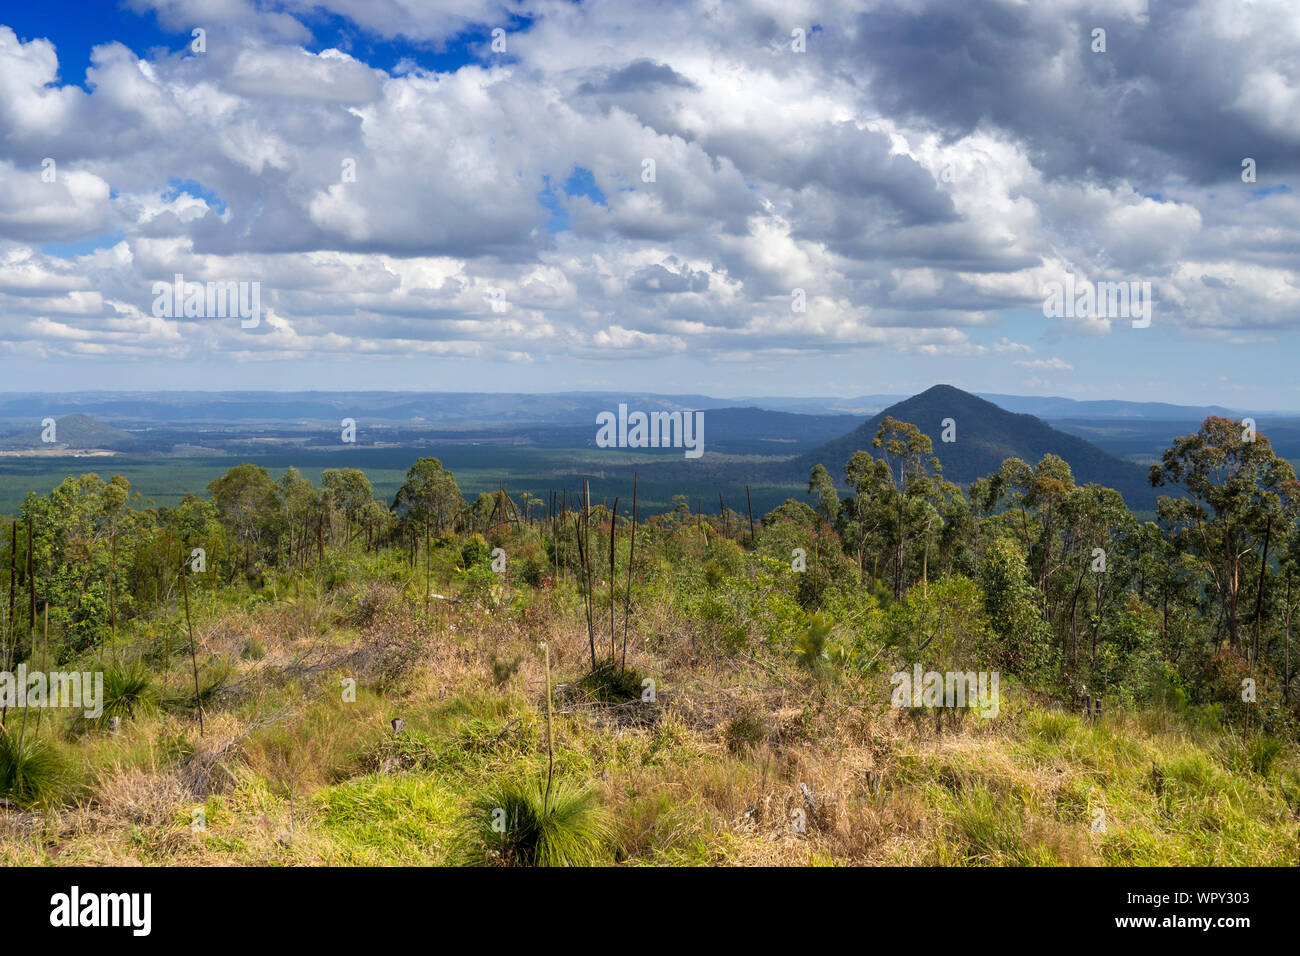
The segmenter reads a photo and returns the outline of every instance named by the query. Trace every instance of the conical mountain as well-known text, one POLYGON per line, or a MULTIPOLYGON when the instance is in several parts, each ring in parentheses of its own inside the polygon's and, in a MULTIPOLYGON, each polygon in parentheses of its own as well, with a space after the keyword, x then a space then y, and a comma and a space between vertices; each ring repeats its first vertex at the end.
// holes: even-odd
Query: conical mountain
POLYGON ((812 466, 822 463, 838 483, 843 481, 846 462, 858 449, 874 453, 871 443, 881 422, 887 417, 913 424, 930 437, 946 479, 964 485, 998 470, 1005 459, 1017 456, 1033 466, 1047 453, 1061 457, 1070 465, 1076 484, 1096 483, 1119 491, 1131 509, 1154 508, 1155 494, 1148 484, 1144 468, 1108 454, 1082 438, 1057 430, 1033 415, 1012 413, 993 403, 949 385, 937 385, 885 409, 854 430, 782 465, 781 472, 786 480, 806 481, 812 466), (956 441, 946 443, 941 440, 946 419, 953 419, 956 441))

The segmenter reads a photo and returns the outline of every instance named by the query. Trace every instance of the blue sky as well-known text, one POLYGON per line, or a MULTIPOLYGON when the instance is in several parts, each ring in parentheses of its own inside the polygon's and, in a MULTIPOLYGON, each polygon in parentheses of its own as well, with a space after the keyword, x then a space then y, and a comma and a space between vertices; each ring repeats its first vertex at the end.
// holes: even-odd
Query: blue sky
POLYGON ((1300 204, 1293 187, 1300 160, 1300 96, 1288 78, 1296 28, 1272 0, 1241 14, 1231 37, 1216 36, 1212 3, 1150 4, 1159 17, 1113 14, 1114 55, 1100 61, 1087 51, 1088 6, 1054 0, 1025 11, 1010 52, 995 0, 955 8, 924 0, 911 10, 844 7, 808 23, 775 21, 766 6, 472 1, 436 5, 166 0, 14 7, 0 17, 0 90, 0 369, 11 388, 416 388, 544 391, 577 388, 785 395, 903 394, 941 381, 981 391, 1300 409, 1290 362, 1300 310, 1300 204), (1157 299, 1151 328, 1133 329, 1123 317, 1044 318, 1042 290, 1068 273, 1095 282, 1151 282, 1157 299), (253 329, 222 315, 175 319, 152 314, 152 285, 180 273, 194 281, 259 283, 263 313, 253 329), (192 28, 205 29, 206 50, 190 49, 192 28), (1243 182, 1244 156, 1255 157, 1257 178, 1243 182), (42 159, 56 161, 57 179, 42 179, 42 159), (97 82, 86 81, 98 45, 97 82), (1215 69, 1191 69, 1212 53, 1215 69))
MULTIPOLYGON (((85 71, 90 65, 91 47, 108 42, 122 43, 142 58, 158 47, 177 53, 191 43, 191 29, 163 26, 153 10, 134 11, 129 4, 105 0, 70 0, 57 4, 15 4, 4 11, 0 21, 12 28, 20 39, 47 38, 56 44, 60 66, 60 82, 85 86, 85 71)), ((478 60, 476 49, 491 42, 489 31, 471 28, 441 41, 416 42, 403 38, 386 39, 361 28, 345 17, 320 9, 302 20, 312 35, 302 46, 316 53, 329 48, 341 49, 380 69, 392 71, 405 61, 433 71, 453 71, 478 60)), ((511 30, 527 27, 527 17, 509 17, 502 21, 511 30)))
POLYGON ((55 44, 59 59, 59 83, 85 85, 85 71, 90 65, 90 54, 93 46, 112 41, 123 43, 142 57, 151 49, 160 46, 177 51, 189 41, 188 30, 183 36, 161 29, 153 12, 138 16, 122 9, 114 2, 95 3, 90 0, 78 0, 68 4, 11 4, 4 10, 2 22, 13 29, 20 40, 47 38, 55 44))

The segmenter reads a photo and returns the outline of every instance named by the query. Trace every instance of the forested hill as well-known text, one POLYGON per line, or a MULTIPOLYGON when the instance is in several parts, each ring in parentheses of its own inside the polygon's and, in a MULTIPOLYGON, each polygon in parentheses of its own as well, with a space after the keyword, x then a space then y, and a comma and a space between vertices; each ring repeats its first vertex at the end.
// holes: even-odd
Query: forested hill
POLYGON ((22 449, 38 449, 50 446, 75 449, 92 449, 97 448, 130 451, 139 449, 144 445, 140 438, 128 432, 97 420, 87 414, 75 413, 62 416, 54 420, 54 428, 50 431, 46 426, 47 418, 40 425, 21 429, 17 433, 0 440, 0 447, 10 447, 22 449))
POLYGON ((1033 466, 1046 454, 1055 454, 1069 463, 1077 484, 1096 483, 1120 492, 1131 509, 1154 509, 1156 494, 1149 486, 1144 468, 1108 454, 1087 441, 1051 427, 1033 415, 1012 413, 986 400, 949 385, 938 385, 885 409, 849 433, 778 466, 784 480, 806 480, 812 467, 822 463, 838 483, 844 480, 844 467, 856 450, 872 451, 872 441, 881 422, 887 417, 914 424, 931 439, 945 478, 963 486, 999 470, 1005 458, 1018 457, 1033 466), (941 442, 945 418, 955 421, 955 442, 941 442))

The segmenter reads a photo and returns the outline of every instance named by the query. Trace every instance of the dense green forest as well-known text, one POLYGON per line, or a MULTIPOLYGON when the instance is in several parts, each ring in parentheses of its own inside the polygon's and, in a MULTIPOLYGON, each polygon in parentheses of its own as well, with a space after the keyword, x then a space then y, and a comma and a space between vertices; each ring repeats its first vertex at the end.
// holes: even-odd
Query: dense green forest
POLYGON ((94 717, 5 706, 0 741, 0 793, 9 808, 0 848, 7 862, 462 862, 1295 863, 1300 789, 1292 623, 1300 598, 1300 482, 1264 436, 1215 416, 1171 445, 1149 474, 1158 497, 1157 521, 1138 521, 1117 491, 1076 481, 1063 458, 1013 459, 964 487, 946 479, 931 439, 915 426, 887 416, 837 476, 814 465, 806 494, 762 515, 731 501, 704 512, 690 499, 646 515, 634 484, 613 501, 576 489, 463 496, 454 475, 433 457, 416 460, 393 500, 377 500, 363 471, 327 468, 318 488, 292 467, 279 476, 243 463, 173 507, 148 507, 122 477, 71 476, 46 496, 30 494, 0 544, 4 669, 103 671, 104 712, 94 717), (1000 673, 1002 704, 993 720, 959 707, 891 707, 890 674, 925 670, 1000 673))

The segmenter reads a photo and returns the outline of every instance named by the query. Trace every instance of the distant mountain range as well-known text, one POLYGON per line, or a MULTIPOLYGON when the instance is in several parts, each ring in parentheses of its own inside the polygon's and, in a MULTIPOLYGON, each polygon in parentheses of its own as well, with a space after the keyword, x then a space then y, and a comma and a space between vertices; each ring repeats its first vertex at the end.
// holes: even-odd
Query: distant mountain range
POLYGON ((847 460, 858 450, 873 452, 872 441, 882 421, 887 417, 913 424, 930 437, 945 478, 964 485, 998 470, 1005 459, 1017 456, 1032 465, 1051 452, 1069 462, 1077 484, 1095 483, 1118 490, 1132 509, 1153 508, 1155 497, 1142 467, 1108 454, 1086 440, 1054 428, 1032 415, 1012 412, 982 398, 948 385, 937 385, 917 395, 889 406, 849 433, 772 468, 774 474, 788 481, 806 481, 814 465, 823 464, 837 481, 842 481, 847 460), (941 440, 945 418, 955 422, 955 441, 946 443, 941 440))
POLYGON ((1140 419, 1166 421, 1202 420, 1210 416, 1241 416, 1241 411, 1215 405, 1205 406, 1185 406, 1156 402, 1134 402, 1119 400, 1101 400, 1081 401, 1063 398, 977 393, 981 397, 1008 411, 1029 414, 1048 419, 1140 419))
MULTIPOLYGON (((233 391, 229 392, 144 392, 0 393, 0 422, 30 424, 44 417, 82 413, 126 428, 134 424, 203 422, 334 423, 343 417, 367 417, 370 421, 450 427, 531 424, 591 424, 597 412, 615 409, 619 401, 646 411, 746 407, 806 415, 872 415, 908 397, 903 395, 864 395, 846 398, 798 397, 747 397, 727 399, 698 394, 671 395, 619 392, 498 393, 426 392, 319 392, 233 391)), ((1189 406, 1113 400, 1083 401, 1054 397, 979 394, 1004 409, 1048 419, 1140 419, 1158 421, 1198 421, 1209 415, 1249 414, 1255 416, 1300 417, 1300 413, 1231 410, 1218 406, 1189 406)))
POLYGON ((513 426, 523 424, 593 424, 597 412, 615 409, 619 401, 646 411, 713 408, 743 404, 699 395, 660 395, 624 392, 510 393, 391 392, 97 392, 50 394, 0 394, 0 422, 29 423, 45 417, 81 413, 128 427, 133 425, 198 423, 337 424, 344 416, 379 423, 450 427, 513 426))
MULTIPOLYGON (((351 392, 92 392, 61 394, 0 394, 0 451, 56 451, 41 440, 41 420, 57 419, 57 448, 106 449, 122 454, 150 457, 295 455, 338 451, 341 420, 352 417, 359 424, 359 447, 421 449, 471 445, 555 449, 572 458, 579 473, 589 466, 575 463, 595 447, 595 416, 624 404, 636 412, 706 410, 705 459, 692 463, 665 449, 654 462, 610 463, 610 473, 641 468, 644 476, 676 481, 806 484, 812 465, 823 464, 842 483, 844 465, 856 450, 869 450, 879 422, 887 415, 916 425, 931 437, 947 478, 963 485, 996 471, 1008 456, 1034 463, 1050 452, 1068 461, 1079 484, 1093 482, 1117 489, 1135 510, 1153 508, 1155 495, 1146 482, 1146 468, 1176 436, 1193 432, 1207 415, 1241 416, 1225 407, 974 394, 942 384, 911 397, 865 395, 844 399, 796 398, 717 399, 704 395, 599 392, 523 393, 351 392), (941 442, 942 421, 950 417, 957 422, 957 442, 941 442)), ((1300 417, 1252 415, 1283 457, 1300 457, 1300 417)))

